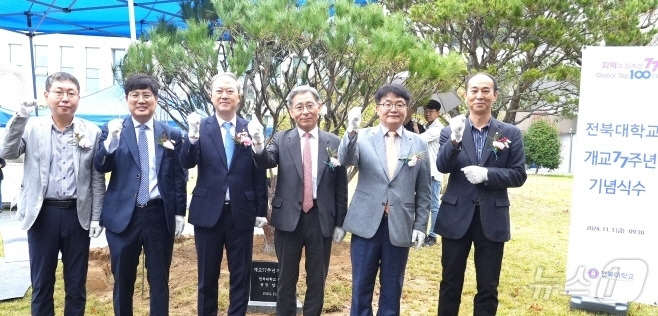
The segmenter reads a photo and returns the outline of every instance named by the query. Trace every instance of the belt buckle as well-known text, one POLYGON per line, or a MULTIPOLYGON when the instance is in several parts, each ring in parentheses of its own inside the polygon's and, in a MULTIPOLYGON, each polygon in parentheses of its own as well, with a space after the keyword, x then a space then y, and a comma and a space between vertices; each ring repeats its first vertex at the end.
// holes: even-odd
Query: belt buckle
POLYGON ((149 203, 142 205, 137 204, 138 209, 139 208, 143 208, 147 207, 147 204, 149 203))

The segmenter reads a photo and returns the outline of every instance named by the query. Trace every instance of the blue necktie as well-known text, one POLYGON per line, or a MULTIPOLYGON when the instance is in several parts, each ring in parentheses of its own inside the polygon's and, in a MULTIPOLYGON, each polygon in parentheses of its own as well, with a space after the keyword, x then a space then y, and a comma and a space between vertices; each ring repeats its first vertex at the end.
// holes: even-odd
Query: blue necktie
POLYGON ((233 154, 235 145, 233 138, 230 133, 232 124, 231 122, 226 122, 222 124, 222 126, 226 132, 224 140, 224 144, 227 161, 227 166, 230 167, 233 154))
POLYGON ((149 195, 149 164, 148 147, 148 143, 146 133, 147 126, 142 123, 139 127, 140 129, 138 141, 138 146, 140 162, 141 175, 140 182, 137 199, 137 205, 143 205, 147 204, 150 198, 149 195))

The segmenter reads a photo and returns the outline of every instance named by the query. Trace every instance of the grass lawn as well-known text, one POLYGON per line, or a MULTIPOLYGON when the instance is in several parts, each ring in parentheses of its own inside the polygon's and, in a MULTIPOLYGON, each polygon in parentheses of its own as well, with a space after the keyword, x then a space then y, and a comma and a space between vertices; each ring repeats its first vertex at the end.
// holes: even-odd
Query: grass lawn
MULTIPOLYGON (((583 311, 569 311, 569 297, 563 294, 564 289, 571 201, 572 177, 530 175, 524 187, 510 190, 512 227, 512 240, 506 244, 499 293, 499 315, 593 315, 583 311)), ((436 315, 439 283, 441 273, 440 244, 411 251, 407 268, 402 300, 402 315, 436 315)), ((351 284, 349 267, 338 270, 337 266, 340 261, 349 263, 348 247, 345 243, 334 247, 332 262, 328 280, 325 301, 325 315, 347 315, 349 310, 351 284)), ((181 309, 196 314, 196 270, 189 272, 189 290, 182 292, 171 290, 172 315, 181 315, 181 309)), ((474 268, 471 255, 467 269, 460 315, 472 315, 472 298, 476 293, 474 268)), ((99 297, 92 293, 88 295, 87 315, 111 315, 111 297, 99 297)), ((29 315, 29 291, 25 298, 0 303, 0 315, 29 315)), ((629 316, 658 315, 658 307, 631 303, 629 316)), ((63 295, 60 266, 58 270, 59 280, 56 286, 56 313, 62 315, 63 295)), ((222 281, 220 291, 220 311, 226 311, 227 283, 222 281)), ((193 240, 184 242, 190 245, 188 256, 194 257, 193 240)), ((145 308, 136 308, 136 315, 141 315, 149 310, 145 308)), ((302 281, 297 289, 301 297, 305 288, 302 281)), ((222 269, 222 280, 227 281, 227 271, 222 269)))

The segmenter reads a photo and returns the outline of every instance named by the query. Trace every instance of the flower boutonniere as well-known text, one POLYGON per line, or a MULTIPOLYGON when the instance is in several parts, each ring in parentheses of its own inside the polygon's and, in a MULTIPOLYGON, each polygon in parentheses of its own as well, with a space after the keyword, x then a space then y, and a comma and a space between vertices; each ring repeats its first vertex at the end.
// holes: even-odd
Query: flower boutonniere
POLYGON ((233 139, 235 143, 239 146, 244 147, 242 148, 248 147, 252 145, 252 140, 248 133, 243 130, 242 132, 238 133, 237 132, 235 136, 233 139))
POLYGON ((408 156, 399 158, 399 160, 404 160, 402 161, 406 162, 409 167, 414 167, 417 163, 419 160, 423 160, 424 159, 423 154, 425 152, 419 152, 408 156))
POLYGON ((73 131, 74 135, 74 139, 72 141, 73 145, 78 146, 78 147, 83 149, 87 149, 91 148, 91 144, 90 140, 86 137, 85 129, 83 125, 79 124, 74 124, 74 128, 73 131))
POLYGON ((163 132, 160 138, 157 140, 158 144, 165 148, 165 149, 174 150, 175 141, 168 138, 166 134, 163 132))
POLYGON ((491 149, 497 160, 498 158, 497 154, 503 150, 509 148, 511 143, 511 142, 508 138, 503 136, 498 132, 496 132, 491 138, 491 149))
POLYGON ((326 149, 329 157, 329 161, 324 163, 327 164, 333 171, 335 167, 340 167, 341 165, 337 157, 337 151, 330 147, 327 147, 326 149))

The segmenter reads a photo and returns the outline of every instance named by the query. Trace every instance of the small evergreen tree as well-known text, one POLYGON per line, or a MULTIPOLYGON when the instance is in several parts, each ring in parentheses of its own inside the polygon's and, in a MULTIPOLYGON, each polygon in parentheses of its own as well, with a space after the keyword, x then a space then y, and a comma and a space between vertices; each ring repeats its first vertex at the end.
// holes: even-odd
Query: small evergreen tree
POLYGON ((554 124, 545 119, 540 118, 533 121, 527 130, 523 134, 523 139, 526 158, 526 163, 530 165, 534 163, 537 167, 536 174, 540 166, 550 169, 554 169, 558 168, 561 162, 561 143, 559 137, 559 130, 554 124))

